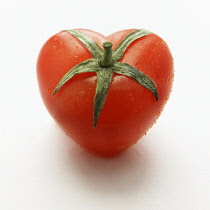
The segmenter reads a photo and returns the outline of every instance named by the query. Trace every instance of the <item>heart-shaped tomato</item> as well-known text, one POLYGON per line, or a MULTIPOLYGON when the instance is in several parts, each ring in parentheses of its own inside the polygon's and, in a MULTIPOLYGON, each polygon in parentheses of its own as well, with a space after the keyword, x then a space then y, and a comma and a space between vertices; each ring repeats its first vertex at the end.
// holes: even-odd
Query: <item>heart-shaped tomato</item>
POLYGON ((156 121, 163 109, 170 95, 173 79, 173 60, 167 44, 158 36, 146 30, 126 30, 117 32, 107 37, 92 31, 83 29, 63 31, 53 36, 45 43, 40 52, 37 64, 37 73, 39 86, 42 98, 50 114, 64 131, 69 136, 87 151, 102 156, 106 157, 115 155, 127 149, 138 141, 156 121))

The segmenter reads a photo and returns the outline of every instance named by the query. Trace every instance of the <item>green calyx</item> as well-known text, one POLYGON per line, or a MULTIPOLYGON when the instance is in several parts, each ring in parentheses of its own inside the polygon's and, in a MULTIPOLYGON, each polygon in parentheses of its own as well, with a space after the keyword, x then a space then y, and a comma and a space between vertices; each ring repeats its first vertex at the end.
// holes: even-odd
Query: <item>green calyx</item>
POLYGON ((140 71, 132 66, 126 63, 118 62, 120 60, 128 46, 134 41, 146 35, 150 34, 150 32, 142 29, 143 30, 136 30, 127 35, 119 45, 112 52, 112 42, 107 42, 103 43, 104 50, 101 49, 96 42, 89 38, 88 36, 81 32, 76 30, 65 30, 80 40, 87 48, 90 52, 93 58, 80 63, 67 72, 61 79, 58 84, 53 93, 54 96, 64 84, 77 74, 81 73, 90 72, 95 72, 97 76, 97 83, 95 96, 94 103, 94 114, 93 127, 96 127, 101 111, 105 102, 108 91, 111 81, 113 73, 115 73, 127 76, 133 79, 141 85, 151 91, 157 102, 158 100, 158 92, 152 80, 140 71))

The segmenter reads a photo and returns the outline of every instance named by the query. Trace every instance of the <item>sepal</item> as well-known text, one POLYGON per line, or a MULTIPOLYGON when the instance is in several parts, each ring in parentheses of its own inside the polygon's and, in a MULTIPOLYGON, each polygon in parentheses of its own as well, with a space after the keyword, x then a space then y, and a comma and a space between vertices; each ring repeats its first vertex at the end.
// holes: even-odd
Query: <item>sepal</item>
POLYGON ((90 52, 93 57, 93 58, 97 58, 97 59, 101 58, 101 57, 103 53, 102 49, 98 46, 98 44, 85 34, 77 30, 63 30, 69 33, 81 41, 87 48, 90 52))
POLYGON ((152 80, 143 73, 137 69, 130 65, 125 63, 118 62, 114 64, 113 70, 114 72, 119 74, 127 76, 133 79, 141 85, 151 91, 154 96, 157 102, 158 100, 158 92, 155 86, 155 85, 152 80))
POLYGON ((83 62, 82 62, 75 66, 64 75, 59 82, 57 86, 53 92, 53 95, 55 95, 63 85, 73 77, 78 74, 81 73, 90 72, 94 72, 99 68, 98 61, 95 59, 89 59, 87 60, 83 62))
POLYGON ((128 34, 122 41, 115 49, 114 51, 113 49, 113 58, 114 62, 116 62, 120 60, 127 48, 131 43, 138 39, 142 37, 150 34, 151 32, 147 30, 143 29, 138 29, 140 30, 136 30, 128 34))

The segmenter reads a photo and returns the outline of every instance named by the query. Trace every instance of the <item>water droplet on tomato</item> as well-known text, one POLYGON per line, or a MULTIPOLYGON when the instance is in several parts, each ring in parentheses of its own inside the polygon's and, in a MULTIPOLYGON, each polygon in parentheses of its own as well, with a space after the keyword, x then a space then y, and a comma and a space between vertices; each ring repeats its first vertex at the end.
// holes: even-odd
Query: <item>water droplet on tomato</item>
POLYGON ((50 94, 51 93, 51 89, 49 87, 48 89, 48 93, 50 94))
POLYGON ((82 91, 79 93, 83 94, 86 92, 82 91))

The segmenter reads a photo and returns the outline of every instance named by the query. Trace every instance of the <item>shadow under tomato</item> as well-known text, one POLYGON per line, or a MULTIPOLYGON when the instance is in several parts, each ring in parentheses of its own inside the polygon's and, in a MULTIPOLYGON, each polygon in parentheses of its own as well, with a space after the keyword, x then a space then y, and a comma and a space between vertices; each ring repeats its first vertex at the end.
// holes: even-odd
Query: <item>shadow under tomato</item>
POLYGON ((146 141, 147 136, 143 137, 142 140, 128 150, 117 156, 108 159, 95 156, 86 152, 77 145, 68 137, 64 135, 60 129, 58 130, 56 138, 61 142, 62 146, 61 155, 65 160, 66 166, 68 171, 71 175, 75 176, 79 183, 83 185, 84 188, 92 189, 93 190, 103 194, 110 193, 125 193, 130 192, 134 193, 142 188, 145 189, 144 185, 148 186, 150 179, 153 167, 151 167, 151 163, 152 159, 150 156, 150 152, 142 141, 146 141))

